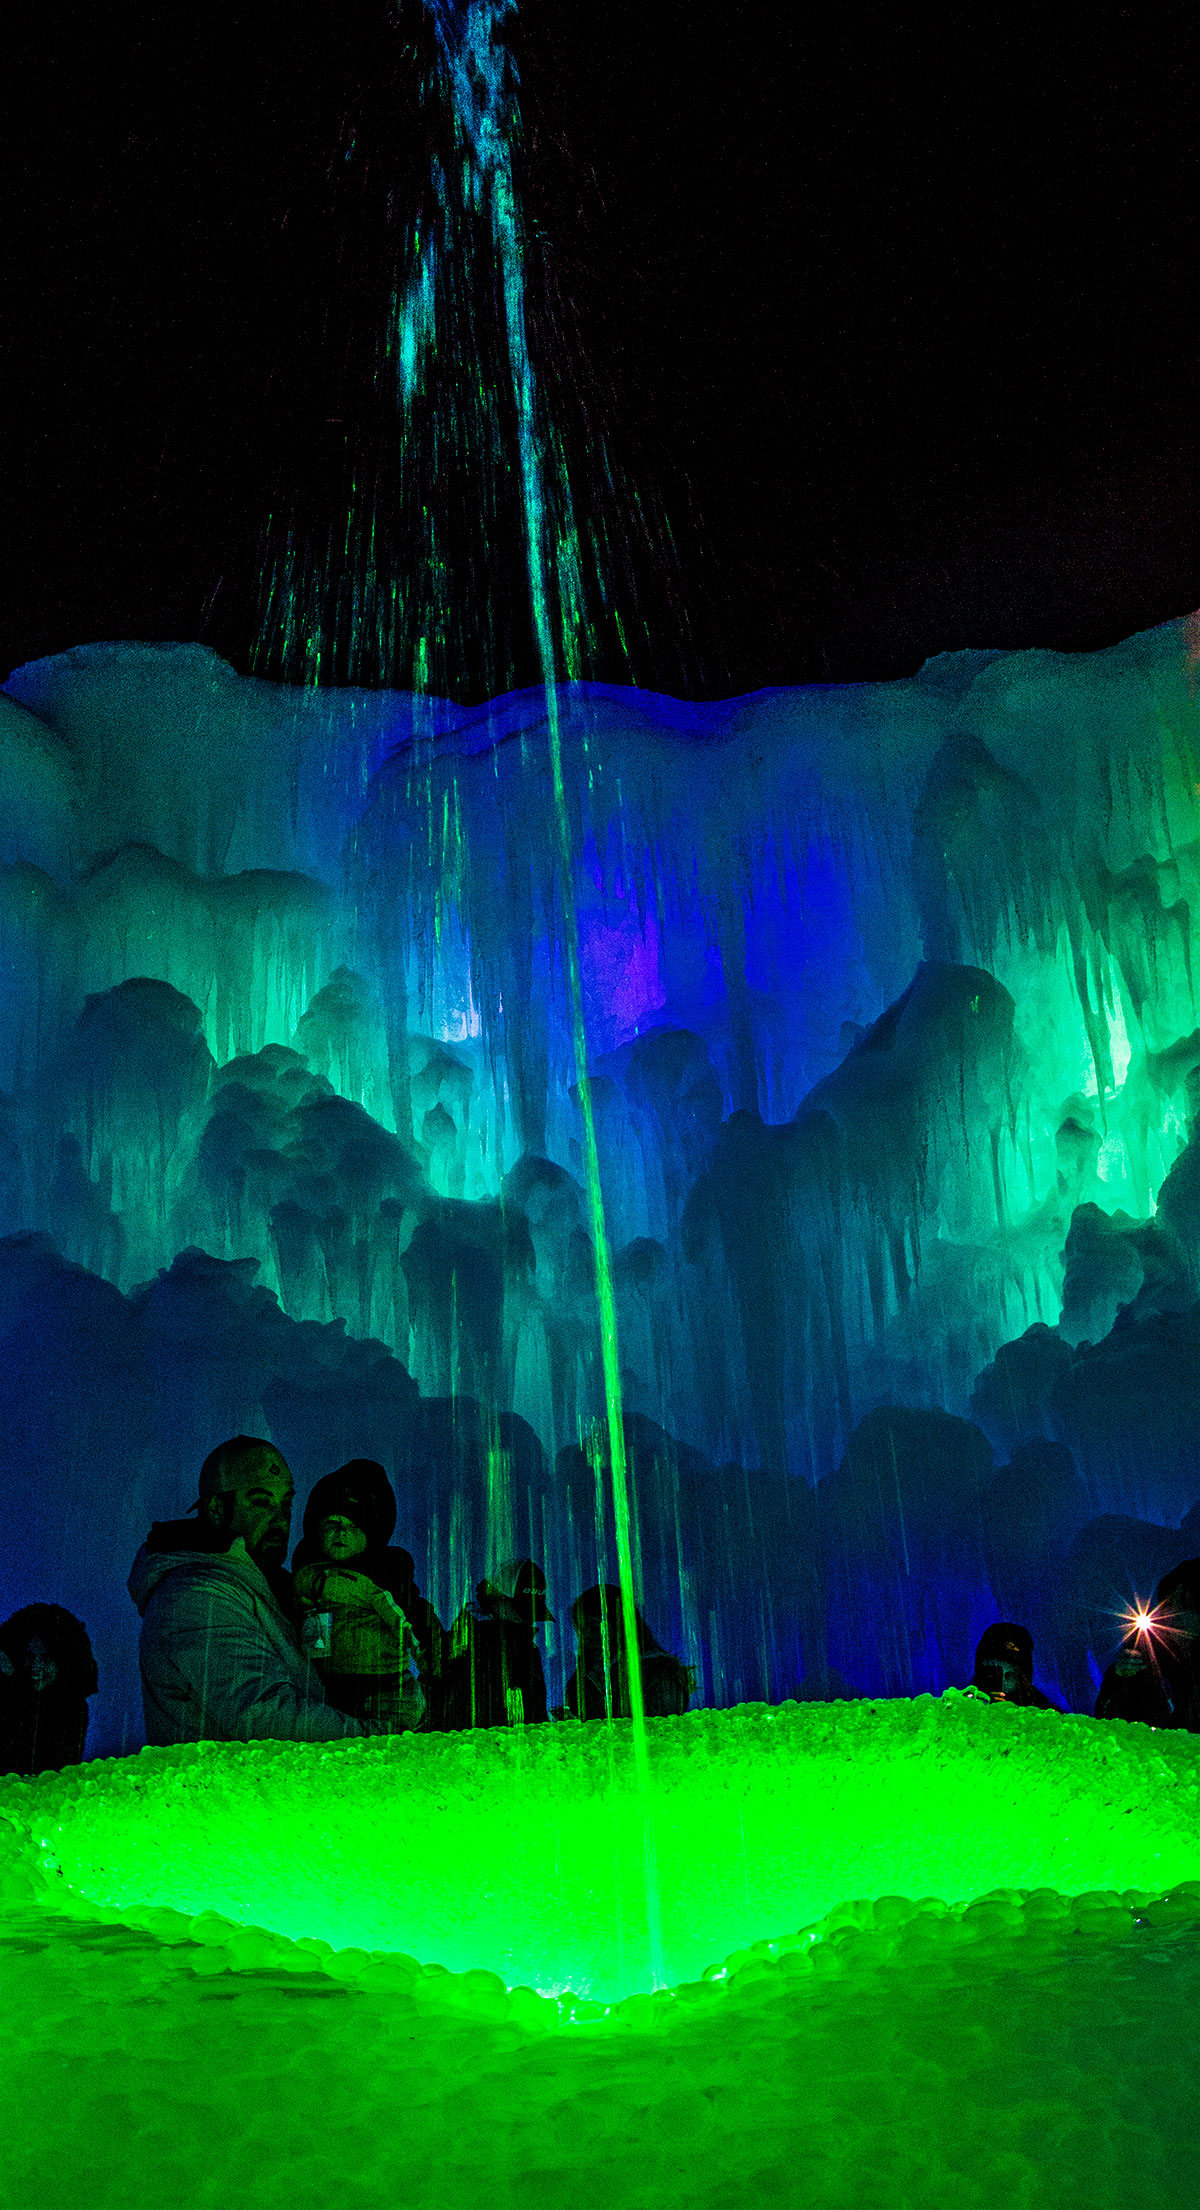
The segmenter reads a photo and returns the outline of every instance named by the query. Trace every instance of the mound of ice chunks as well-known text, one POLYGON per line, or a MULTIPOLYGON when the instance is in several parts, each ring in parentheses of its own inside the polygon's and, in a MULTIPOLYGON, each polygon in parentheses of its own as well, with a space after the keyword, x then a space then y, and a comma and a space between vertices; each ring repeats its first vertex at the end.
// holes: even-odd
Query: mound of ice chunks
POLYGON ((84 1767, 34 1783, 6 1782, 0 1801, 0 1899, 116 1914, 167 1909, 348 1950, 405 1955, 455 1975, 483 1971, 499 1983, 602 2004, 699 1979, 713 1960, 818 1919, 849 1896, 934 1896, 959 1905, 991 1890, 1119 1891, 1200 1879, 1200 1743, 1151 1730, 993 1706, 953 1692, 938 1701, 741 1707, 649 1723, 650 1795, 641 1795, 629 1722, 376 1739, 332 1745, 190 1745, 84 1767), (647 1829, 657 1874, 652 1897, 645 1880, 647 1829), (655 1910, 663 1926, 660 1964, 649 1934, 655 1910))
POLYGON ((1196 2110, 1189 2054, 1200 1983, 1200 1883, 1178 1889, 1080 1895, 1000 1890, 962 1907, 890 1896, 847 1904, 801 1934, 752 1945, 697 1981, 605 2006, 546 1998, 480 1970, 448 1975, 408 1957, 330 1950, 206 1914, 94 1912, 86 1919, 31 1908, 0 1915, 0 2117, 12 2201, 87 2202, 90 2210, 158 2210, 164 2200, 324 2210, 324 2205, 525 2206, 534 2191, 568 2202, 597 2191, 618 2210, 722 2210, 761 2198, 797 2206, 983 2210, 999 2201, 1114 2209, 1136 2190, 1175 2210, 1190 2206, 1196 2110))

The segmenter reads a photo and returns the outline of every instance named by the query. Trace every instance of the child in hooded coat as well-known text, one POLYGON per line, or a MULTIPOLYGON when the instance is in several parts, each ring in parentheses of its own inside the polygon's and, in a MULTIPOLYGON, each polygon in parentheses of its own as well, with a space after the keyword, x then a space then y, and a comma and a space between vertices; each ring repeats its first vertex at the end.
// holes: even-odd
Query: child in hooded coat
POLYGON ((416 1587, 412 1554, 387 1544, 396 1519, 395 1498, 381 1464, 356 1459, 316 1483, 305 1508, 302 1540, 292 1558, 293 1584, 304 1640, 321 1671, 329 1701, 352 1716, 381 1722, 393 1711, 397 1727, 433 1722, 444 1635, 438 1617, 416 1587))

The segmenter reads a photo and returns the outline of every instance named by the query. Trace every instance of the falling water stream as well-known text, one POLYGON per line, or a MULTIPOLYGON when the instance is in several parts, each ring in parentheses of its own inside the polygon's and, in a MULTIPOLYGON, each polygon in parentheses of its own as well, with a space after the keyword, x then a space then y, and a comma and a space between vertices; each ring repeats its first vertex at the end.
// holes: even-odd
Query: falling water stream
MULTIPOLYGON (((475 193, 490 205, 491 233, 502 285, 505 339, 517 420, 518 458, 530 608, 545 699, 548 755, 553 788, 564 961, 581 1128, 585 1194, 594 1258, 606 1423, 619 1584, 637 1778, 643 1808, 645 1889, 650 1971, 654 1986, 663 1982, 663 1949, 652 1796, 635 1604, 629 1471, 626 1459, 611 1249, 605 1219, 584 1012, 570 819, 563 770, 557 687, 569 618, 558 585, 558 568, 548 557, 543 434, 537 386, 527 336, 523 229, 513 169, 513 140, 517 117, 515 64, 503 32, 516 0, 429 0, 458 132, 473 165, 475 193)), ((431 341, 435 327, 426 286, 417 293, 421 311, 409 342, 431 341)))

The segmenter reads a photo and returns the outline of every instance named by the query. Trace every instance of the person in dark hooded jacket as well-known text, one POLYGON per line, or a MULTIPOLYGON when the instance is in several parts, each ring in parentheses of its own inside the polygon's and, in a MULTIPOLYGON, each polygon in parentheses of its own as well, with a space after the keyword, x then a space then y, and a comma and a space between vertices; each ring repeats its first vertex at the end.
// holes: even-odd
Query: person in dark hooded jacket
POLYGON ((0 1628, 0 1773, 38 1774, 82 1761, 89 1719, 88 1698, 97 1691, 97 1669, 85 1625, 71 1613, 57 1604, 34 1603, 14 1613, 0 1628))
POLYGON ((546 1578, 537 1563, 525 1558, 507 1560, 477 1584, 475 1603, 464 1607, 451 1632, 451 1652, 444 1676, 442 1725, 448 1729, 489 1728, 548 1720, 545 1676, 535 1636, 539 1625, 554 1620, 545 1603, 546 1578))
POLYGON ((1161 1578, 1151 1605, 1139 1613, 1121 1649, 1104 1674, 1095 1708, 1096 1718, 1135 1721, 1163 1728, 1200 1732, 1200 1560, 1186 1560, 1161 1578))
POLYGON ((993 1702, 1008 1703, 1027 1708, 1054 1710, 1059 1709, 1033 1682, 1033 1638, 1028 1628, 1013 1622, 996 1622, 985 1631, 976 1648, 972 1687, 993 1702))
MULTIPOLYGON (((609 1584, 586 1589, 572 1605, 571 1616, 578 1643, 576 1665, 565 1686, 566 1710, 581 1720, 631 1716, 628 1666, 620 1588, 609 1584)), ((640 1612, 634 1610, 645 1716, 675 1716, 684 1713, 695 1687, 695 1672, 661 1646, 640 1612)))
MULTIPOLYGON (((440 1725, 441 1687, 448 1637, 436 1612, 417 1587, 412 1553, 389 1542, 397 1517, 396 1499, 382 1464, 357 1458, 316 1482, 305 1507, 302 1538, 292 1557, 293 1580, 311 1612, 319 1608, 318 1584, 325 1568, 338 1563, 352 1573, 363 1575, 394 1601, 411 1631, 428 1728, 440 1725)), ((327 1692, 338 1707, 358 1712, 365 1674, 338 1676, 335 1665, 324 1663, 327 1692)))

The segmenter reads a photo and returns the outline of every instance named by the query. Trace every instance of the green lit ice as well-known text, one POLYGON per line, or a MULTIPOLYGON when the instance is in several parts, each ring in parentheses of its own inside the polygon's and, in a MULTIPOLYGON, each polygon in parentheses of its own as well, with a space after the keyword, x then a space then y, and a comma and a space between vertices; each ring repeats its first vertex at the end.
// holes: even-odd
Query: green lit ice
POLYGON ((956 1696, 889 1704, 753 1707, 649 1723, 668 1990, 647 1992, 641 1825, 628 1729, 601 1725, 336 1745, 200 1746, 88 1766, 0 1793, 3 2134, 19 2184, 12 2202, 311 2204, 574 2202, 596 2189, 632 2210, 698 2203, 1118 2204, 1135 2184, 1182 2206, 1200 2102, 1178 2055, 1200 1996, 1200 1800, 1200 1743, 1139 1728, 995 1708, 956 1696))

